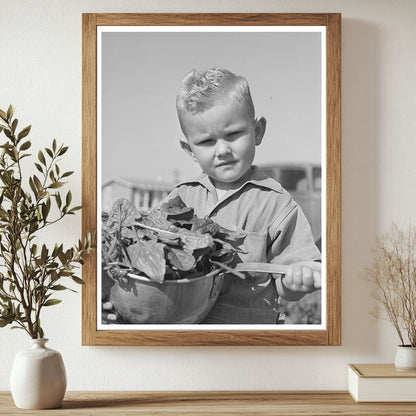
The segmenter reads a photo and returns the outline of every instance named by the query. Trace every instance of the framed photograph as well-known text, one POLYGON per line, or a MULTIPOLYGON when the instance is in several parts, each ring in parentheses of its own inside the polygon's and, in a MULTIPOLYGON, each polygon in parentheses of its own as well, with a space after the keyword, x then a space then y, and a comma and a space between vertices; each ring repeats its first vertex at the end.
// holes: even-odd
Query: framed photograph
POLYGON ((340 257, 341 193, 340 150, 341 146, 340 53, 341 14, 83 14, 83 121, 82 231, 97 230, 97 253, 83 265, 82 322, 82 343, 88 345, 341 345, 340 257))

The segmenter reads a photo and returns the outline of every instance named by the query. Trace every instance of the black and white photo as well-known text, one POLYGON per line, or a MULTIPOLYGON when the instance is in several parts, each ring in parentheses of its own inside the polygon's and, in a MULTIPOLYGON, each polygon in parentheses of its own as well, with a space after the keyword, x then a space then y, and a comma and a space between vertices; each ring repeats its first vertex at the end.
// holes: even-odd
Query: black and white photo
POLYGON ((289 331, 325 331, 327 327, 327 144, 328 99, 327 76, 327 27, 318 25, 250 26, 116 26, 97 26, 96 50, 97 214, 98 241, 102 246, 97 255, 96 308, 96 327, 99 332, 153 332, 185 331, 212 334, 216 331, 262 331, 283 333, 289 331))

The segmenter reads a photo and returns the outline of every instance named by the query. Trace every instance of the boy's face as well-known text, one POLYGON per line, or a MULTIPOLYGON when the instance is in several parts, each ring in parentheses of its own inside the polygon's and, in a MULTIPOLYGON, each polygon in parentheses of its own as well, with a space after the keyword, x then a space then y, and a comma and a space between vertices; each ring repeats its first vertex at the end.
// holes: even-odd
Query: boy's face
POLYGON ((188 154, 199 163, 200 167, 211 179, 217 188, 226 190, 234 188, 239 185, 239 181, 247 173, 253 162, 255 154, 255 146, 260 145, 265 129, 266 119, 255 120, 251 117, 245 105, 238 103, 228 97, 222 97, 215 100, 212 106, 197 114, 186 113, 181 116, 181 125, 188 141, 181 141, 181 145, 188 154))

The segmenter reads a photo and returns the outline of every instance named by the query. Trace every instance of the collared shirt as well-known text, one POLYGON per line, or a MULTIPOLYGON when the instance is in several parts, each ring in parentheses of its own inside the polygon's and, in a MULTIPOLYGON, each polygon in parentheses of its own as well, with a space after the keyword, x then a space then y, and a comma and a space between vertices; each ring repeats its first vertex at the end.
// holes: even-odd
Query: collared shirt
MULTIPOLYGON (((302 210, 285 189, 276 181, 267 176, 259 167, 253 166, 247 180, 237 189, 228 191, 221 200, 218 200, 216 191, 208 176, 204 173, 192 180, 181 182, 172 192, 169 197, 179 195, 186 205, 191 206, 198 217, 209 217, 225 228, 243 230, 246 234, 242 249, 246 254, 239 254, 239 261, 244 262, 250 261, 285 264, 291 264, 301 261, 320 259, 320 252, 315 246, 310 226, 302 210)), ((265 324, 276 323, 278 315, 278 296, 274 282, 267 273, 250 273, 245 281, 227 274, 219 298, 204 323, 255 324, 265 324)))

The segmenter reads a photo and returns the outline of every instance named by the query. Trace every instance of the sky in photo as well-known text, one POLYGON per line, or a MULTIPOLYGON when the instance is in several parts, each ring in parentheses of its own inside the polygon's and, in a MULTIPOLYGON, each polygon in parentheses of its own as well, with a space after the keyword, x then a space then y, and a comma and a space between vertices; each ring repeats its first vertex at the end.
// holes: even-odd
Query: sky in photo
POLYGON ((321 162, 321 33, 241 32, 237 33, 209 32, 198 33, 170 32, 107 32, 102 34, 102 83, 101 87, 102 101, 102 180, 114 177, 143 181, 170 181, 196 176, 200 168, 179 148, 179 140, 182 136, 176 114, 175 99, 184 75, 194 68, 224 67, 248 79, 257 115, 267 118, 267 129, 262 143, 257 149, 255 163, 259 165, 267 163, 292 162, 321 162))

